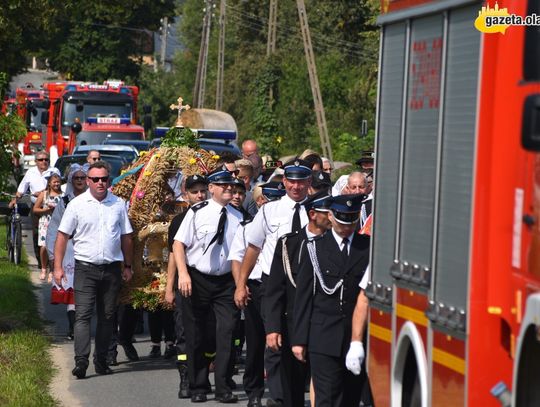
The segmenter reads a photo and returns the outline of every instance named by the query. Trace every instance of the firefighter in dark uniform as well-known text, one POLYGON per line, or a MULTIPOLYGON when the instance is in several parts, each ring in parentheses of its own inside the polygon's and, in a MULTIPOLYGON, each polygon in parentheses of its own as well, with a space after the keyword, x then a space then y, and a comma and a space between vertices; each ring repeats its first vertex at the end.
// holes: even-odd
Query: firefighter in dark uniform
POLYGON ((357 229, 363 197, 363 194, 338 196, 331 199, 329 217, 333 229, 305 245, 302 256, 306 260, 301 263, 298 275, 294 314, 294 330, 292 334, 292 350, 297 359, 304 361, 308 350, 315 393, 315 402, 317 407, 359 407, 362 389, 368 379, 364 368, 359 376, 352 373, 346 368, 346 358, 351 342, 353 313, 362 284, 367 285, 364 275, 369 263, 369 236, 357 234, 357 229))
POLYGON ((267 346, 276 351, 281 349, 281 361, 280 365, 283 390, 283 405, 287 407, 303 406, 304 400, 304 390, 308 367, 293 356, 291 349, 290 335, 293 328, 294 306, 296 287, 296 278, 300 264, 307 259, 302 259, 302 248, 307 242, 324 233, 330 226, 327 213, 330 195, 326 189, 309 197, 303 204, 308 213, 309 221, 307 226, 296 232, 292 232, 281 237, 277 243, 269 277, 265 289, 264 311, 267 346))
POLYGON ((189 388, 192 402, 206 402, 208 364, 204 355, 204 340, 208 316, 213 309, 216 320, 216 341, 215 378, 215 400, 224 403, 238 402, 227 380, 231 375, 231 358, 233 358, 233 331, 239 315, 233 300, 235 285, 231 270, 231 263, 227 258, 237 228, 242 220, 242 215, 228 203, 232 200, 232 190, 234 179, 231 173, 224 169, 218 169, 208 176, 210 199, 193 206, 188 211, 177 232, 173 246, 173 252, 178 270, 179 289, 182 295, 182 310, 186 341, 189 388))

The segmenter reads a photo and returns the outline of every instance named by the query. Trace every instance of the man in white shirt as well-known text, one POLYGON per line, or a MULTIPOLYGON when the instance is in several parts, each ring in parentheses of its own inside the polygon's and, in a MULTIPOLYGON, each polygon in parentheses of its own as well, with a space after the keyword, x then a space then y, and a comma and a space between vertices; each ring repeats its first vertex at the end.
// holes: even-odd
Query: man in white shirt
MULTIPOLYGON (((10 207, 14 205, 15 201, 24 195, 29 189, 32 206, 36 202, 38 195, 47 187, 47 180, 44 176, 48 170, 56 170, 57 173, 60 174, 56 168, 51 168, 49 154, 44 151, 38 151, 35 156, 36 166, 29 169, 28 170, 21 181, 17 189, 16 198, 10 203, 10 207)), ((41 269, 40 252, 38 244, 38 229, 39 215, 35 215, 33 211, 31 211, 33 244, 35 256, 38 262, 38 269, 41 269)))
POLYGON ((94 308, 97 307, 97 322, 94 358, 95 372, 100 375, 113 373, 107 364, 107 353, 113 330, 113 319, 122 279, 129 281, 132 276, 131 264, 132 260, 132 228, 128 218, 125 202, 108 191, 110 180, 108 163, 97 161, 89 167, 87 178, 88 190, 72 200, 67 207, 59 227, 54 252, 54 280, 59 285, 64 277, 63 262, 68 241, 72 237, 74 246, 75 268, 74 286, 76 311, 75 332, 75 367, 71 373, 79 379, 85 378, 90 356, 90 323, 94 308))
MULTIPOLYGON (((247 230, 246 238, 248 245, 237 282, 235 294, 235 303, 240 308, 244 308, 248 301, 248 292, 246 288, 247 279, 257 263, 262 270, 263 294, 265 281, 270 272, 272 261, 277 240, 283 235, 300 229, 308 223, 308 216, 305 209, 301 204, 306 198, 311 181, 312 171, 308 164, 303 160, 296 158, 283 165, 284 176, 283 183, 287 194, 278 201, 271 202, 261 207, 253 221, 253 226, 247 230)), ((267 349, 265 357, 265 366, 267 374, 267 382, 271 397, 269 405, 282 406, 283 398, 281 379, 279 373, 279 365, 281 356, 279 351, 267 349)))
POLYGON ((232 190, 235 180, 227 169, 218 169, 208 176, 210 199, 193 206, 188 211, 177 232, 173 246, 173 252, 178 271, 179 289, 182 295, 182 309, 186 343, 188 372, 191 401, 197 403, 207 401, 206 394, 208 371, 208 364, 204 354, 204 340, 209 312, 213 308, 216 320, 215 399, 223 403, 234 403, 238 401, 231 388, 227 379, 232 376, 232 366, 230 362, 234 351, 233 331, 238 317, 238 311, 234 305, 233 298, 235 284, 231 271, 231 263, 228 259, 229 250, 238 227, 242 219, 241 213, 228 204, 232 201, 232 190))

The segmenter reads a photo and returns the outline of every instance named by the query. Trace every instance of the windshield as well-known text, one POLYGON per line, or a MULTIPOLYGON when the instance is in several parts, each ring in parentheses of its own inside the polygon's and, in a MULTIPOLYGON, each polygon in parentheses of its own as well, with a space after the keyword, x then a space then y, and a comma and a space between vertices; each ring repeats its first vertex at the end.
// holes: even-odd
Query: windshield
POLYGON ((27 112, 26 123, 28 128, 33 131, 38 131, 39 133, 42 129, 41 118, 42 112, 46 111, 46 109, 41 107, 34 107, 34 110, 29 109, 27 112))
POLYGON ((82 145, 103 144, 104 140, 109 139, 132 140, 143 140, 143 132, 126 132, 86 131, 81 131, 77 136, 76 145, 82 145))
POLYGON ((84 104, 79 104, 80 111, 77 111, 77 103, 64 100, 63 109, 61 118, 62 126, 62 134, 65 138, 69 136, 70 127, 74 122, 75 118, 79 118, 81 123, 86 122, 88 117, 105 117, 132 118, 131 114, 132 110, 132 103, 108 104, 104 104, 92 103, 92 101, 85 101, 84 104))

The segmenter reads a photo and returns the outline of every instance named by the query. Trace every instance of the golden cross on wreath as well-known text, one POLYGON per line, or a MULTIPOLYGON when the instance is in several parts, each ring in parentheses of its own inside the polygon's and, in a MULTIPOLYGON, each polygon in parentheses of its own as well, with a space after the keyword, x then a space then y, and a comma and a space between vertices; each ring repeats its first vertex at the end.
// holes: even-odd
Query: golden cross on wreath
POLYGON ((173 110, 178 110, 178 115, 176 125, 179 126, 184 127, 183 124, 181 117, 181 113, 186 110, 189 110, 191 107, 188 105, 183 105, 183 99, 184 98, 180 97, 177 100, 178 104, 177 105, 173 104, 170 105, 170 109, 173 110))

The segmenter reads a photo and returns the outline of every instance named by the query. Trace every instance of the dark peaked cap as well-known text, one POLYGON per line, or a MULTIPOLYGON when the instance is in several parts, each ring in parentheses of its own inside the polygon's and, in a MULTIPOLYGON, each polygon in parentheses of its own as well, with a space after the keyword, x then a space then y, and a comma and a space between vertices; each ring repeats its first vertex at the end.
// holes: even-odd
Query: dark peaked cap
POLYGON ((310 178, 312 174, 311 165, 307 162, 299 158, 295 158, 284 164, 282 167, 284 171, 284 175, 287 179, 292 180, 301 180, 310 178))

